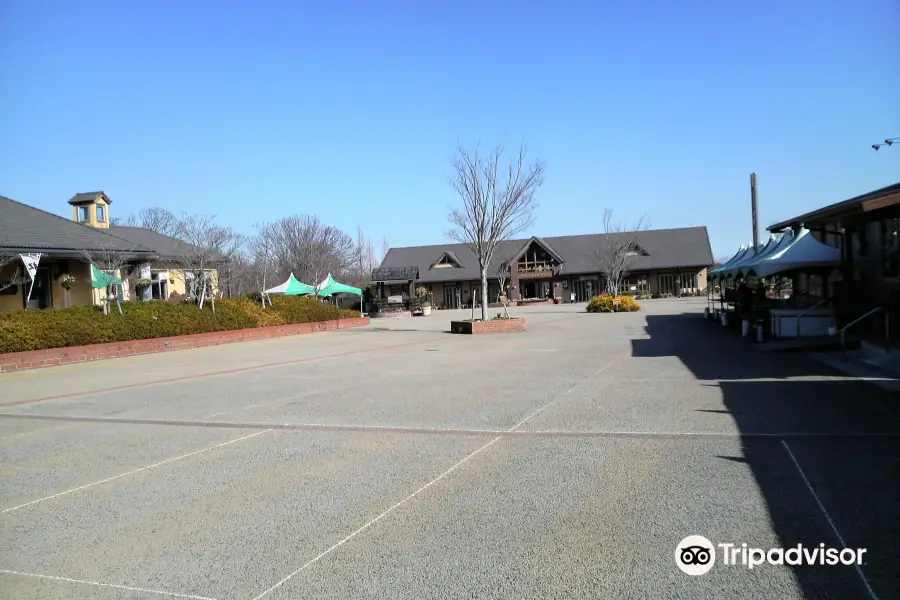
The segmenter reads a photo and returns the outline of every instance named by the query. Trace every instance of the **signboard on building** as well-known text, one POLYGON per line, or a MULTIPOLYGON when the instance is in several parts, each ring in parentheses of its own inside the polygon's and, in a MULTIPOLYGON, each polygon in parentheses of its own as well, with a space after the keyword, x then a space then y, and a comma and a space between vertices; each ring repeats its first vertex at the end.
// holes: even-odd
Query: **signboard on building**
POLYGON ((519 279, 547 278, 554 276, 553 267, 548 265, 525 266, 521 265, 518 268, 518 275, 519 279))
POLYGON ((520 280, 525 279, 548 278, 553 277, 553 271, 549 269, 547 270, 537 271, 519 272, 518 276, 520 280))

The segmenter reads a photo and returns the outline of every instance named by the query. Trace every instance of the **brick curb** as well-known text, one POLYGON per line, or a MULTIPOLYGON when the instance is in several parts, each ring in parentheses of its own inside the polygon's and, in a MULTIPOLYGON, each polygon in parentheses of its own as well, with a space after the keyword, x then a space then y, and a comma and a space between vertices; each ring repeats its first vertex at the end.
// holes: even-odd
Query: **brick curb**
POLYGON ((345 319, 327 321, 253 328, 118 342, 0 354, 0 373, 113 358, 219 345, 247 341, 292 336, 353 327, 367 326, 370 322, 369 317, 357 317, 345 319))

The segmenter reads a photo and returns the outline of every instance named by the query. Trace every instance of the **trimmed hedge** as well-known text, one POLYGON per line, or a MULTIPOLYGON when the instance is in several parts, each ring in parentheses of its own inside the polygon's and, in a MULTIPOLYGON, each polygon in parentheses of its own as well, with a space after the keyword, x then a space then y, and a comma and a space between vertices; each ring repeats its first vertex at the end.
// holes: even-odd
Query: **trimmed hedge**
POLYGON ((202 311, 193 303, 159 301, 129 302, 121 304, 124 314, 120 315, 113 304, 110 315, 104 315, 100 307, 82 306, 70 308, 21 311, 0 314, 0 353, 4 353, 184 335, 270 326, 324 321, 358 317, 359 313, 338 308, 326 303, 307 298, 292 296, 274 296, 272 306, 265 309, 247 298, 217 299, 215 314, 208 302, 202 311))
POLYGON ((587 312, 596 313, 607 312, 635 312, 641 309, 640 305, 636 302, 632 296, 620 296, 616 299, 619 301, 618 307, 615 303, 613 296, 610 294, 604 294, 594 297, 589 301, 586 308, 587 312))

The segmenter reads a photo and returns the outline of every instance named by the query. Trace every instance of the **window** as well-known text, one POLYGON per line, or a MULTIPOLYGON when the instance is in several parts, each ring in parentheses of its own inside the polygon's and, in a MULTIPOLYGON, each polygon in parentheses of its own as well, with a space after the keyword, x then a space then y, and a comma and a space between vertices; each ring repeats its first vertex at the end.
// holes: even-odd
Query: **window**
POLYGON ((864 224, 859 229, 855 238, 857 245, 857 255, 861 257, 868 257, 868 224, 864 224))
POLYGON ((536 243, 532 243, 518 260, 518 273, 525 273, 534 272, 543 273, 551 273, 553 267, 557 262, 543 247, 536 243))
POLYGON ((437 262, 433 264, 431 268, 457 268, 461 266, 457 260, 448 253, 444 253, 437 262))
POLYGON ((204 291, 204 297, 208 298, 214 294, 212 270, 204 270, 202 278, 198 278, 193 272, 185 272, 185 294, 188 299, 192 300, 199 299, 201 291, 204 291))
POLYGON ((680 276, 680 285, 683 293, 694 293, 698 291, 697 286, 697 277, 696 273, 681 273, 680 276))
POLYGON ((888 219, 881 222, 882 261, 883 273, 883 277, 890 278, 897 278, 900 274, 900 263, 898 253, 900 250, 900 239, 898 239, 898 232, 900 232, 900 219, 888 219))
POLYGON ((151 271, 151 298, 155 300, 164 300, 168 299, 168 271, 151 271))
POLYGON ((658 277, 658 294, 675 294, 675 274, 660 274, 658 277))
POLYGON ((104 222, 106 221, 106 207, 100 204, 96 204, 96 209, 97 221, 104 222))
POLYGON ((85 222, 90 220, 89 215, 89 206, 78 206, 78 222, 85 222))

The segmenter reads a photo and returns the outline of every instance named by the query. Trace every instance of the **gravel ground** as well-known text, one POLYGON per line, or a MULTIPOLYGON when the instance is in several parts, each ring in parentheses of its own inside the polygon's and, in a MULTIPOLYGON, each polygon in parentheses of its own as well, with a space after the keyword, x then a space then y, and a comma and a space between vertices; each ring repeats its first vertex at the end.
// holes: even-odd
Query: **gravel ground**
POLYGON ((900 412, 896 396, 872 385, 848 378, 801 354, 763 354, 702 317, 703 301, 650 300, 638 314, 586 315, 582 305, 511 309, 528 320, 528 332, 475 337, 446 334, 449 318, 468 318, 467 311, 439 312, 423 318, 377 321, 365 328, 0 375, 0 532, 0 598, 40 598, 272 600, 294 598, 877 598, 900 598, 900 518, 900 412), (867 548, 862 566, 725 566, 719 561, 708 574, 693 578, 676 568, 675 546, 690 534, 760 548, 807 546, 867 548))

